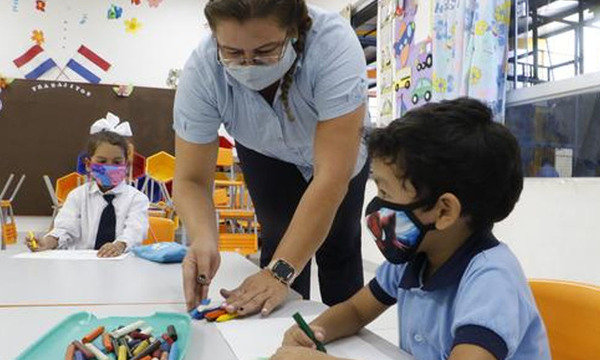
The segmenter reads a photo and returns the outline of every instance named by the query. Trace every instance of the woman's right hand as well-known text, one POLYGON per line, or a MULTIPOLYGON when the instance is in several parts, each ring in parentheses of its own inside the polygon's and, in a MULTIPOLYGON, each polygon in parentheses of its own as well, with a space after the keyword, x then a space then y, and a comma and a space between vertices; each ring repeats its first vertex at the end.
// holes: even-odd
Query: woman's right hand
POLYGON ((188 311, 190 311, 199 305, 200 301, 207 297, 210 284, 218 269, 220 264, 220 255, 218 249, 218 245, 216 241, 200 241, 194 241, 189 248, 187 254, 182 263, 184 294, 188 311), (205 280, 202 285, 198 280, 201 275, 205 280))
POLYGON ((58 247, 58 239, 51 236, 47 236, 43 238, 39 239, 32 237, 28 236, 25 242, 27 247, 33 252, 37 252, 55 249, 58 247), (34 242, 37 243, 37 246, 33 246, 34 242))

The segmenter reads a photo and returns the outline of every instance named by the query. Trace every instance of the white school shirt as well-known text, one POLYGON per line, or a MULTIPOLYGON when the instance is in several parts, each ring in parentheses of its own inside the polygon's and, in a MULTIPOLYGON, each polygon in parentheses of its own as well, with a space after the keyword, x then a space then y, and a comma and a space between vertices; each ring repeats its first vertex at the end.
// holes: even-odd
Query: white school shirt
POLYGON ((71 191, 55 219, 53 229, 47 235, 59 238, 58 249, 94 249, 101 215, 108 203, 102 196, 106 194, 115 194, 113 204, 115 208, 116 220, 116 240, 125 242, 128 249, 141 244, 148 232, 148 215, 149 201, 146 195, 123 181, 114 188, 103 194, 96 183, 92 181, 82 185, 71 191))

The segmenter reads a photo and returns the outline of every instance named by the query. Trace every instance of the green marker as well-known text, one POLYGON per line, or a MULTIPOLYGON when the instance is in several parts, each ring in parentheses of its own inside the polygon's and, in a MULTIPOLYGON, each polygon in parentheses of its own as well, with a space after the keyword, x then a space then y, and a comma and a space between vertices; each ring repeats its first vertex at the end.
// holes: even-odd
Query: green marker
POLYGON ((294 319, 302 331, 314 342, 316 346, 318 351, 320 351, 324 353, 328 353, 327 352, 324 346, 315 336, 315 335, 312 330, 299 313, 295 313, 293 316, 294 319))

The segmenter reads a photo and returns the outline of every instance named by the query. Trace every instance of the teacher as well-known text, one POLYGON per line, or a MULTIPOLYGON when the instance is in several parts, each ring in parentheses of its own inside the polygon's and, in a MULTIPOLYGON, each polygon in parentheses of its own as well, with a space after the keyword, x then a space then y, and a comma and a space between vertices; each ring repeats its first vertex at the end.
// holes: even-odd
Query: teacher
POLYGON ((237 153, 261 228, 261 271, 248 276, 237 289, 221 291, 228 311, 246 315, 258 312, 267 315, 285 300, 290 286, 308 300, 310 291, 310 260, 315 255, 319 270, 319 281, 323 302, 332 305, 348 299, 363 286, 361 246, 361 212, 369 165, 361 134, 368 120, 366 104, 366 66, 362 49, 349 23, 339 15, 306 5, 305 0, 211 0, 203 10, 213 33, 202 40, 185 65, 176 94, 174 112, 176 162, 174 197, 177 211, 186 226, 191 244, 182 266, 186 303, 189 311, 207 296, 209 286, 219 267, 218 235, 212 193, 218 146, 218 129, 222 123, 236 141, 237 153))

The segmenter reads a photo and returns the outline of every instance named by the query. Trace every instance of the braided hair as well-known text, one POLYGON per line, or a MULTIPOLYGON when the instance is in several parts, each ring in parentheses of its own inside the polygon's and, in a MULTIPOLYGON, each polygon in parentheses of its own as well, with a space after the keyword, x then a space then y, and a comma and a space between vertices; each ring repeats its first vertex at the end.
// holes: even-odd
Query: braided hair
POLYGON ((214 32, 217 24, 219 20, 228 19, 234 19, 239 22, 243 22, 251 19, 268 17, 274 19, 282 28, 287 29, 288 34, 296 34, 296 40, 293 45, 298 56, 291 67, 284 76, 281 83, 281 94, 283 106, 287 116, 290 121, 294 121, 295 117, 291 110, 289 99, 289 92, 294 79, 294 75, 298 59, 303 53, 305 49, 307 35, 312 25, 312 21, 308 13, 308 8, 305 0, 210 0, 204 10, 205 15, 211 28, 214 32))

